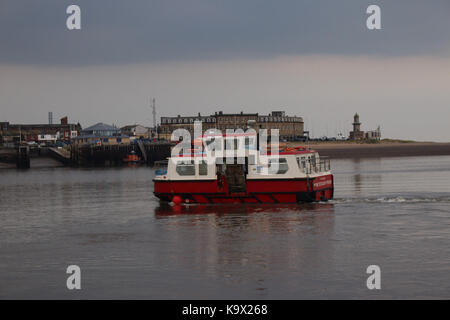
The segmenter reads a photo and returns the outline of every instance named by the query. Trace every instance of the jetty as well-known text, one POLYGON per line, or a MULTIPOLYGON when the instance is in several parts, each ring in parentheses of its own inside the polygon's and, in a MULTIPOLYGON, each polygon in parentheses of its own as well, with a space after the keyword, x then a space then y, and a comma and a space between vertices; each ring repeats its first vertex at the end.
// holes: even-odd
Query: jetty
POLYGON ((169 157, 173 144, 167 141, 145 142, 140 140, 135 143, 130 143, 111 145, 91 145, 87 144, 81 145, 69 145, 65 147, 43 147, 17 146, 14 148, 0 148, 0 158, 1 168, 8 168, 16 166, 17 168, 24 169, 32 167, 32 163, 31 159, 42 157, 48 157, 56 160, 65 166, 83 167, 120 166, 124 165, 124 160, 131 151, 135 151, 141 158, 143 164, 152 165, 157 161, 164 161, 169 157))
POLYGON ((144 161, 145 164, 149 165, 153 165, 155 161, 163 160, 170 156, 172 143, 166 141, 146 142, 139 141, 135 144, 127 144, 105 145, 98 146, 94 145, 72 145, 69 152, 69 153, 57 155, 63 157, 72 165, 75 166, 118 166, 123 165, 123 160, 131 151, 135 151, 144 161))
POLYGON ((65 165, 70 165, 71 163, 71 153, 67 149, 61 148, 49 147, 48 150, 48 155, 53 158, 61 162, 65 165))

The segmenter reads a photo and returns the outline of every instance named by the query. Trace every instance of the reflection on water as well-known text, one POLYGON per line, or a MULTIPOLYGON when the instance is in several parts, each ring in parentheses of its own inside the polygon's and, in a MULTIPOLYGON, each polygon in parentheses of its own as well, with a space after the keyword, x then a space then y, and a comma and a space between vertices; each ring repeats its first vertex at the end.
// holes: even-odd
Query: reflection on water
POLYGON ((319 212, 327 212, 332 213, 333 205, 325 202, 324 203, 286 204, 267 204, 263 205, 259 204, 223 204, 219 205, 215 204, 205 205, 192 204, 188 205, 177 205, 173 206, 166 203, 160 203, 155 209, 155 217, 161 217, 182 214, 213 214, 217 215, 230 214, 246 214, 267 212, 274 213, 289 213, 293 212, 298 213, 307 212, 312 210, 319 212))
MULTIPOLYGON (((172 242, 171 247, 176 247, 179 254, 189 256, 183 258, 183 264, 188 260, 193 259, 189 264, 191 269, 223 281, 226 285, 252 284, 258 297, 265 297, 269 288, 267 280, 274 276, 280 276, 287 271, 293 276, 302 270, 311 270, 311 268, 319 268, 325 256, 329 256, 332 249, 331 243, 326 240, 333 234, 334 218, 334 205, 329 203, 301 205, 292 204, 276 205, 262 205, 245 204, 170 206, 166 205, 158 206, 155 210, 155 217, 162 222, 167 229, 167 241, 172 242), (176 233, 184 229, 183 240, 180 242, 176 233)), ((165 253, 161 251, 161 255, 154 258, 163 260, 165 253)))
POLYGON ((372 192, 376 192, 380 191, 380 187, 382 182, 382 176, 381 172, 382 168, 382 158, 377 158, 365 159, 363 160, 359 158, 355 158, 347 160, 347 163, 350 163, 349 170, 352 172, 345 177, 347 178, 351 178, 353 183, 353 188, 352 192, 354 197, 359 197, 364 195, 365 190, 363 190, 364 187, 371 186, 372 192), (365 168, 369 165, 372 171, 373 172, 367 172, 365 168))
POLYGON ((1 170, 0 175, 0 298, 112 298, 247 299, 260 298, 287 299, 310 298, 449 298, 450 239, 450 157, 419 157, 357 160, 334 160, 332 164, 335 175, 335 199, 327 203, 271 205, 245 204, 168 206, 160 203, 152 194, 154 170, 146 167, 93 169, 45 168, 26 170, 1 170), (83 290, 76 293, 66 291, 66 266, 75 263, 83 269, 83 290), (381 292, 367 291, 365 269, 371 264, 381 265, 384 286, 381 292))
POLYGON ((353 175, 355 190, 355 194, 359 196, 361 193, 361 189, 362 177, 360 169, 360 165, 361 159, 357 158, 351 160, 354 166, 353 165, 353 169, 354 175, 353 175))

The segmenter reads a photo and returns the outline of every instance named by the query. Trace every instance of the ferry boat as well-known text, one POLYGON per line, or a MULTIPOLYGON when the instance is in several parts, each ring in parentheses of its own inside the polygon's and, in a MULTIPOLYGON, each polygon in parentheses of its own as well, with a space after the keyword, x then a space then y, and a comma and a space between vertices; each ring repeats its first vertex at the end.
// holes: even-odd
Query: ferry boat
POLYGON ((304 147, 289 148, 283 147, 275 153, 269 148, 264 154, 257 150, 251 156, 248 150, 241 161, 223 159, 215 158, 211 161, 202 160, 203 155, 194 149, 191 153, 170 157, 166 168, 157 170, 154 180, 154 193, 160 200, 169 202, 180 203, 287 203, 326 201, 333 198, 334 185, 333 176, 331 172, 329 159, 320 157, 317 151, 304 147), (266 162, 259 161, 261 155, 266 156, 266 162))

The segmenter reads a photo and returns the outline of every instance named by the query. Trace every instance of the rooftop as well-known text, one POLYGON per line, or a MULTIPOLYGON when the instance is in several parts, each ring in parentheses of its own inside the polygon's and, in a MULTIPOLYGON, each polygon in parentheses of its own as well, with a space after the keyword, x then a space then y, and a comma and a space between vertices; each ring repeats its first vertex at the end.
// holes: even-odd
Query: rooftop
POLYGON ((102 123, 101 122, 84 129, 82 130, 85 131, 120 131, 120 129, 116 127, 102 123))

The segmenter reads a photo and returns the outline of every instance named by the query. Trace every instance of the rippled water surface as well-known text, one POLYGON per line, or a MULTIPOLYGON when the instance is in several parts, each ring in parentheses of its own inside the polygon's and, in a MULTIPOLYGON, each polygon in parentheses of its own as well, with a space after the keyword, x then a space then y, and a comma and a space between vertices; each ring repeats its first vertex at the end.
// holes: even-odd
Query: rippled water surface
POLYGON ((390 158, 363 160, 336 160, 331 163, 335 174, 335 200, 325 203, 302 205, 263 205, 191 206, 178 209, 160 205, 152 193, 154 170, 146 167, 110 169, 37 168, 26 171, 0 169, 0 298, 100 298, 267 299, 332 298, 450 298, 450 156, 438 157, 390 158), (66 267, 72 264, 80 265, 82 272, 82 289, 77 291, 66 290, 66 267), (382 290, 368 290, 366 286, 366 267, 373 264, 381 266, 382 290))

